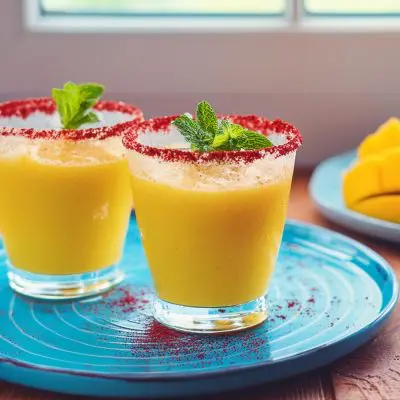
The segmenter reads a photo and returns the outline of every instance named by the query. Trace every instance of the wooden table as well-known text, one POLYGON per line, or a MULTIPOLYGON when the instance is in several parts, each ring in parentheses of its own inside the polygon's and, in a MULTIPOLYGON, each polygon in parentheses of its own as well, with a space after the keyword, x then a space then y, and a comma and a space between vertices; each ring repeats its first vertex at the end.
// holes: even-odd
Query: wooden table
MULTIPOLYGON (((400 400, 400 307, 394 314, 390 321, 377 337, 357 351, 341 360, 325 368, 278 383, 267 385, 249 390, 232 394, 213 396, 203 400, 400 400)), ((310 173, 303 171, 296 176, 294 181, 289 212, 289 217, 327 227, 347 234, 373 248, 388 260, 400 275, 400 247, 369 239, 344 230, 335 225, 328 222, 319 215, 309 198, 307 189, 310 173)), ((0 382, 0 400, 68 400, 77 399, 77 396, 63 396, 58 394, 46 393, 9 384, 0 382)))

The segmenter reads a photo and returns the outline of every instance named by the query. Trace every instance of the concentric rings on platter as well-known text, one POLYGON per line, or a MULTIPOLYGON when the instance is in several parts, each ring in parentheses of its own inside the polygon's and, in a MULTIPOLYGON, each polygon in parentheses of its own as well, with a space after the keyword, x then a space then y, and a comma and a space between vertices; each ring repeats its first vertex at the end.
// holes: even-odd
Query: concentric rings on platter
POLYGON ((127 241, 128 245, 123 263, 129 278, 121 287, 102 297, 65 303, 51 303, 29 300, 13 294, 6 284, 4 248, 0 247, 0 358, 53 370, 64 370, 85 374, 97 374, 115 377, 141 374, 170 375, 185 373, 190 374, 222 371, 228 368, 252 366, 268 362, 277 362, 301 355, 349 336, 376 320, 396 294, 394 288, 392 296, 385 299, 383 287, 390 283, 390 271, 356 245, 326 231, 316 231, 309 227, 290 222, 286 228, 277 269, 269 294, 270 316, 268 322, 255 329, 230 336, 199 336, 180 333, 165 328, 154 321, 151 315, 151 283, 136 224, 133 218, 127 241))

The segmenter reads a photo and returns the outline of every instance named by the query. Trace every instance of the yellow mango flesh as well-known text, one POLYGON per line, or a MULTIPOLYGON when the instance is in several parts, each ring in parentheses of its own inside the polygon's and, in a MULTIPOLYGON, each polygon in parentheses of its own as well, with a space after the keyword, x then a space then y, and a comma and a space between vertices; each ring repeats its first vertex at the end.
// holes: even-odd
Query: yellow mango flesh
POLYGON ((390 118, 388 121, 380 126, 375 133, 368 135, 360 145, 358 149, 358 156, 360 160, 363 160, 376 155, 385 151, 393 148, 400 147, 400 120, 396 118, 390 118))
POLYGON ((345 204, 350 209, 368 216, 397 223, 400 223, 400 121, 396 118, 391 118, 385 124, 381 125, 375 133, 368 136, 360 145, 358 151, 358 159, 354 165, 345 173, 343 181, 343 191, 345 204))
POLYGON ((360 201, 356 206, 356 211, 374 218, 400 223, 400 195, 383 195, 378 197, 369 199, 368 200, 360 201))

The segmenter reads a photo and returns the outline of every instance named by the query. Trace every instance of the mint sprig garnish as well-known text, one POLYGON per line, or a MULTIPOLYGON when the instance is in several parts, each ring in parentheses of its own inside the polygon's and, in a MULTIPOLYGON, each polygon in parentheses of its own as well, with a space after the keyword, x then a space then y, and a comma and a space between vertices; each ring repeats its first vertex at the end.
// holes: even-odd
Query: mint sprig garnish
POLYGON ((81 126, 88 123, 98 122, 99 120, 96 114, 90 111, 92 107, 101 97, 104 91, 104 86, 94 83, 76 84, 72 82, 68 82, 64 84, 63 89, 55 88, 52 89, 52 96, 56 104, 60 117, 63 129, 77 129, 81 126))
POLYGON ((196 114, 196 120, 185 114, 177 118, 173 123, 188 143, 190 143, 192 150, 201 152, 216 151, 251 150, 260 149, 273 146, 272 142, 266 137, 260 133, 246 129, 240 125, 231 123, 229 120, 218 120, 217 116, 211 105, 207 101, 203 101, 198 104, 196 114))

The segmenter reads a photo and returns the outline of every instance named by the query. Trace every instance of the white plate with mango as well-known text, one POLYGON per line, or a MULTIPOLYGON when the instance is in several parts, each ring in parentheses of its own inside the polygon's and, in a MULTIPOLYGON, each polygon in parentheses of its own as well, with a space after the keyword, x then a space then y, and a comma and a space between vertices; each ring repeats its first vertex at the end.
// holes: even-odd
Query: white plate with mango
POLYGON ((314 172, 310 184, 310 192, 313 199, 322 214, 332 221, 359 232, 378 238, 400 243, 400 119, 392 118, 378 128, 376 132, 366 137, 357 150, 330 158, 319 165, 314 172))

